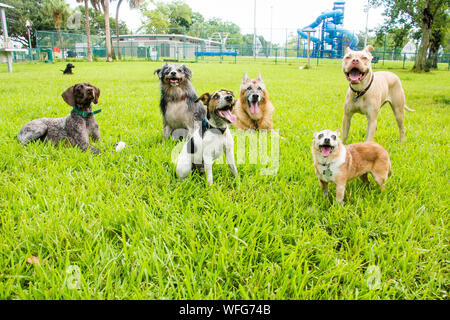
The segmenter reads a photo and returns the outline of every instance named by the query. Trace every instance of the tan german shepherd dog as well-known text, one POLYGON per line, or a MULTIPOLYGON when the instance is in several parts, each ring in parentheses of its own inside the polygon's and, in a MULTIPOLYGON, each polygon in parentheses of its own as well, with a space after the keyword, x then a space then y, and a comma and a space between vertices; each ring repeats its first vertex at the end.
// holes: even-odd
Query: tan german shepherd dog
POLYGON ((274 108, 269 98, 269 97, 260 72, 257 79, 249 79, 247 73, 244 73, 240 90, 240 96, 237 100, 233 112, 237 118, 236 126, 240 129, 271 130, 273 129, 272 115, 273 115, 274 108))

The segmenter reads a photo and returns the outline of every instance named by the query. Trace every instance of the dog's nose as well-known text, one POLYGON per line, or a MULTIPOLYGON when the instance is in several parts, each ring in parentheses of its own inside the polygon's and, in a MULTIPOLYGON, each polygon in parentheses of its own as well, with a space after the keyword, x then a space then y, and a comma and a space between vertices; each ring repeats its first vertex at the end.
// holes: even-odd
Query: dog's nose
POLYGON ((225 95, 225 100, 228 102, 232 102, 233 98, 231 95, 227 95, 226 97, 225 95))
POLYGON ((325 144, 330 144, 330 138, 325 138, 324 141, 325 144))
POLYGON ((353 59, 352 62, 352 64, 358 64, 359 62, 359 60, 357 59, 353 59))
POLYGON ((170 73, 172 76, 176 75, 176 73, 177 72, 173 71, 170 73))
POLYGON ((252 96, 252 100, 255 101, 257 101, 259 97, 259 95, 257 94, 253 94, 252 96))

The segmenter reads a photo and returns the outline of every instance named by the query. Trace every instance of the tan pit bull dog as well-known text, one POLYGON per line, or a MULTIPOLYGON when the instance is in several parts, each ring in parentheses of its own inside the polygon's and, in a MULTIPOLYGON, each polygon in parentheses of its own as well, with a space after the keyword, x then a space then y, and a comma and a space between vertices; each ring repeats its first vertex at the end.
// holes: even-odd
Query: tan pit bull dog
POLYGON ((404 110, 411 112, 416 111, 407 107, 405 103, 405 95, 399 77, 392 72, 384 71, 373 72, 371 66, 372 54, 369 52, 374 50, 372 46, 368 45, 363 51, 354 51, 347 47, 342 63, 342 69, 349 83, 349 88, 346 95, 345 102, 345 108, 342 126, 343 132, 343 142, 347 143, 351 119, 354 113, 361 113, 366 115, 368 119, 368 124, 366 136, 366 141, 373 141, 374 136, 377 126, 377 116, 382 106, 387 102, 390 104, 395 116, 399 130, 400 142, 402 142, 404 137, 404 110))

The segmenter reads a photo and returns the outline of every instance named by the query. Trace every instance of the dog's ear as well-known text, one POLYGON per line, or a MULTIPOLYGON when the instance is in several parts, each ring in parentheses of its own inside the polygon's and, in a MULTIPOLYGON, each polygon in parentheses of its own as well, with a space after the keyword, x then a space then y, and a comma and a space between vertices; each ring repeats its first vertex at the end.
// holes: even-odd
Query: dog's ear
POLYGON ((263 83, 264 82, 260 71, 258 74, 258 76, 257 80, 258 80, 263 83))
POLYGON ((208 103, 210 99, 210 95, 209 93, 205 93, 201 95, 195 102, 196 102, 203 101, 201 102, 205 105, 208 105, 208 103))
POLYGON ((353 51, 349 48, 351 47, 346 47, 345 52, 345 54, 347 54, 351 51, 353 51))
POLYGON ((193 74, 193 72, 184 64, 183 64, 180 66, 184 73, 187 79, 190 80, 192 78, 193 74))
POLYGON ((339 126, 335 132, 338 137, 340 136, 340 129, 339 126))
POLYGON ((155 70, 154 73, 155 75, 156 73, 160 80, 161 79, 162 79, 163 74, 162 71, 169 65, 166 63, 160 68, 155 70))
POLYGON ((368 52, 375 50, 374 49, 372 45, 368 45, 363 49, 368 52))
POLYGON ((71 86, 63 92, 62 97, 67 104, 73 107, 74 106, 75 106, 74 88, 76 86, 71 86))
POLYGON ((98 99, 100 95, 100 89, 94 86, 93 85, 94 91, 94 104, 97 104, 98 103, 98 99))
POLYGON ((248 82, 249 80, 249 78, 246 72, 245 72, 242 79, 242 83, 244 84, 248 82))

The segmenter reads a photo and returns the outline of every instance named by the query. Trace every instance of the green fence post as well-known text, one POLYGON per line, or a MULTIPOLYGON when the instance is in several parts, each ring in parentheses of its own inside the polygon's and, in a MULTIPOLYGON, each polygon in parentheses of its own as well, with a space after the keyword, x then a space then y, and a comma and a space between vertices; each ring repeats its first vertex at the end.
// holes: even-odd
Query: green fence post
POLYGON ((287 47, 285 47, 285 62, 287 62, 287 47))
POLYGON ((403 62, 403 69, 405 69, 406 54, 407 53, 404 53, 403 62))
POLYGON ((278 48, 275 48, 275 64, 277 64, 277 56, 278 48))
POLYGON ((387 35, 385 34, 384 44, 383 57, 383 61, 382 65, 384 65, 385 56, 386 44, 386 39, 387 35))

